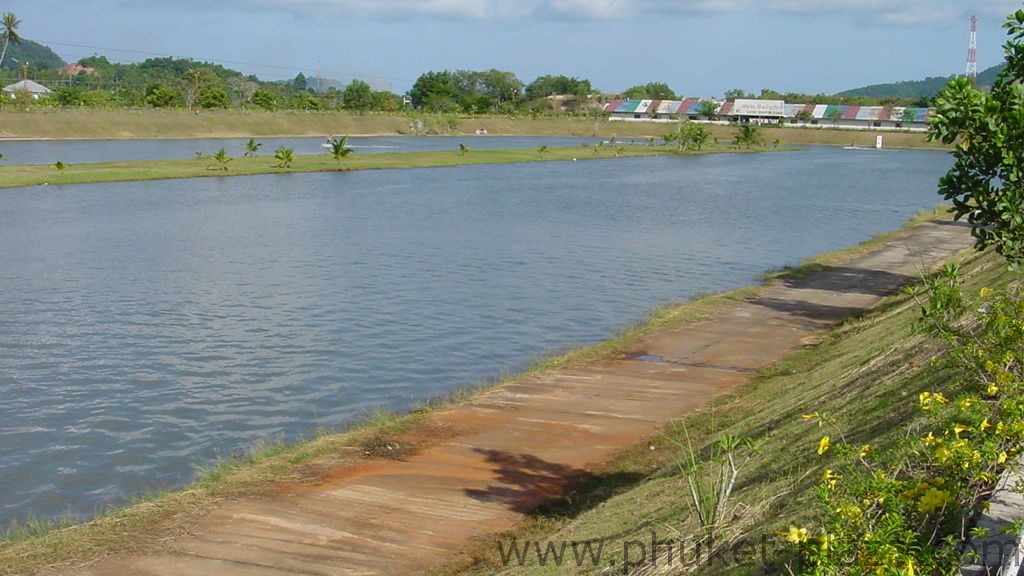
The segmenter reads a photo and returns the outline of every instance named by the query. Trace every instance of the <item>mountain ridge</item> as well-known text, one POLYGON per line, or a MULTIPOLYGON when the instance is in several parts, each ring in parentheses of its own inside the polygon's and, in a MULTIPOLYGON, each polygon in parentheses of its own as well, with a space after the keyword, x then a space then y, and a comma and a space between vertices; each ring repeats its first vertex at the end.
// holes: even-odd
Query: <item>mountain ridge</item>
MULTIPOLYGON (((869 97, 878 98, 893 97, 914 99, 919 98, 934 98, 950 81, 959 75, 944 76, 928 77, 922 80, 904 81, 876 84, 847 90, 836 94, 836 96, 853 97, 869 97)), ((1000 64, 986 69, 979 73, 977 84, 982 87, 993 85, 999 73, 1006 65, 1000 64)))

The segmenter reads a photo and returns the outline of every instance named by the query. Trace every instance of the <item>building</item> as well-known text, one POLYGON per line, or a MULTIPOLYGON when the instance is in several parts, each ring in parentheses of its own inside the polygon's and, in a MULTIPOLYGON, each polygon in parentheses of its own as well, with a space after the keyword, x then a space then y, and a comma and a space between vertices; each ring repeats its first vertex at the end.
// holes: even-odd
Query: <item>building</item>
POLYGON ((29 94, 32 98, 37 100, 44 96, 52 93, 52 91, 44 86, 33 81, 26 79, 7 86, 3 88, 3 92, 10 95, 11 98, 16 98, 19 92, 23 92, 29 94))
POLYGON ((852 129, 892 129, 927 130, 927 122, 934 110, 930 108, 799 104, 788 104, 780 100, 763 100, 739 99, 732 101, 689 99, 681 101, 621 99, 611 101, 602 108, 610 120, 670 122, 687 119, 692 121, 715 121, 721 123, 785 124, 790 126, 829 127, 852 129), (708 106, 702 102, 712 102, 717 110, 714 120, 701 116, 700 112, 708 106))

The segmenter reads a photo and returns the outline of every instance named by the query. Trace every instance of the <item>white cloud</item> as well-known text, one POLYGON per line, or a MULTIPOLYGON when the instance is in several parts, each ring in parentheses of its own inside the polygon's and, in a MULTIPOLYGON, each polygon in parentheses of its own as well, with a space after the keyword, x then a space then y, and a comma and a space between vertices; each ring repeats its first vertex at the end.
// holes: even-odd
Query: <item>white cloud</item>
POLYGON ((905 0, 898 2, 887 0, 231 0, 178 0, 173 3, 163 0, 113 0, 124 8, 140 8, 144 6, 190 6, 205 10, 216 9, 227 13, 270 12, 290 14, 317 19, 407 19, 419 17, 472 20, 492 20, 551 19, 589 21, 616 19, 638 20, 660 16, 666 17, 737 12, 789 14, 839 18, 855 18, 871 22, 907 26, 918 25, 964 18, 973 11, 983 18, 1002 21, 1005 15, 1021 7, 1019 2, 1004 0, 975 0, 968 6, 958 0, 905 0))
POLYGON ((982 0, 975 2, 975 6, 967 6, 956 0, 908 0, 896 3, 885 0, 772 0, 765 5, 768 10, 783 13, 831 15, 841 17, 853 17, 880 23, 898 25, 917 25, 938 22, 947 22, 962 18, 972 10, 981 10, 990 14, 994 13, 1005 14, 1013 10, 1017 3, 1004 0, 982 0))
POLYGON ((534 12, 538 17, 555 16, 569 19, 590 20, 601 20, 615 18, 641 19, 661 15, 673 15, 724 12, 732 12, 748 8, 754 4, 753 0, 543 0, 534 12))

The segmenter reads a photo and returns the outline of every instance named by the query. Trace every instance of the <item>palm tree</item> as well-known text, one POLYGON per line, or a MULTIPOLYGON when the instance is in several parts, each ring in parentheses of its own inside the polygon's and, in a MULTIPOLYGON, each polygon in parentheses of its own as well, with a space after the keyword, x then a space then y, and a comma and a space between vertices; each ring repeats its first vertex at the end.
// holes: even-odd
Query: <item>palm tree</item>
POLYGON ((215 160, 218 164, 218 168, 223 171, 228 171, 228 164, 232 159, 226 154, 226 150, 222 147, 217 153, 210 156, 211 159, 215 160))
POLYGON ((4 13, 0 22, 0 28, 2 28, 0 35, 4 41, 3 48, 0 52, 0 67, 2 67, 3 62, 9 43, 13 42, 20 45, 21 38, 16 31, 17 27, 20 25, 21 21, 16 18, 14 14, 10 12, 4 13))
POLYGON ((344 136, 339 139, 332 138, 329 143, 330 145, 330 155, 337 161, 339 166, 342 159, 353 152, 352 148, 346 146, 347 140, 347 136, 344 136))
POLYGON ((711 138, 711 132, 705 127, 701 125, 694 125, 689 131, 688 135, 690 143, 694 144, 699 152, 702 148, 702 146, 711 138))
POLYGON ((743 124, 739 129, 734 139, 734 144, 745 144, 748 149, 754 145, 760 145, 763 140, 761 129, 759 125, 753 124, 743 124))
POLYGON ((285 168, 289 168, 294 160, 294 148, 289 148, 281 145, 275 152, 274 158, 280 162, 274 167, 285 168))
POLYGON ((251 138, 244 144, 245 152, 244 154, 246 157, 255 156, 262 145, 262 143, 258 142, 253 138, 251 138))

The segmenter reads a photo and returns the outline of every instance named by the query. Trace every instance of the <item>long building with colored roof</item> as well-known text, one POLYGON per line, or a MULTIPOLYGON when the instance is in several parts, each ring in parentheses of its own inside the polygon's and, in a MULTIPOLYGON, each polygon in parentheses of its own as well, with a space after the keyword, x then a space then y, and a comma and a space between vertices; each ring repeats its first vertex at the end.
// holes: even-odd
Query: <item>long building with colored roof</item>
POLYGON ((697 121, 712 120, 699 114, 708 106, 704 102, 712 102, 717 108, 714 120, 725 122, 748 122, 770 124, 782 123, 799 126, 815 126, 860 129, 897 129, 924 130, 935 109, 916 107, 855 106, 812 104, 790 104, 777 100, 739 100, 731 101, 694 99, 678 100, 651 100, 619 99, 608 102, 603 109, 610 120, 633 121, 656 121, 667 122, 685 119, 697 121))

